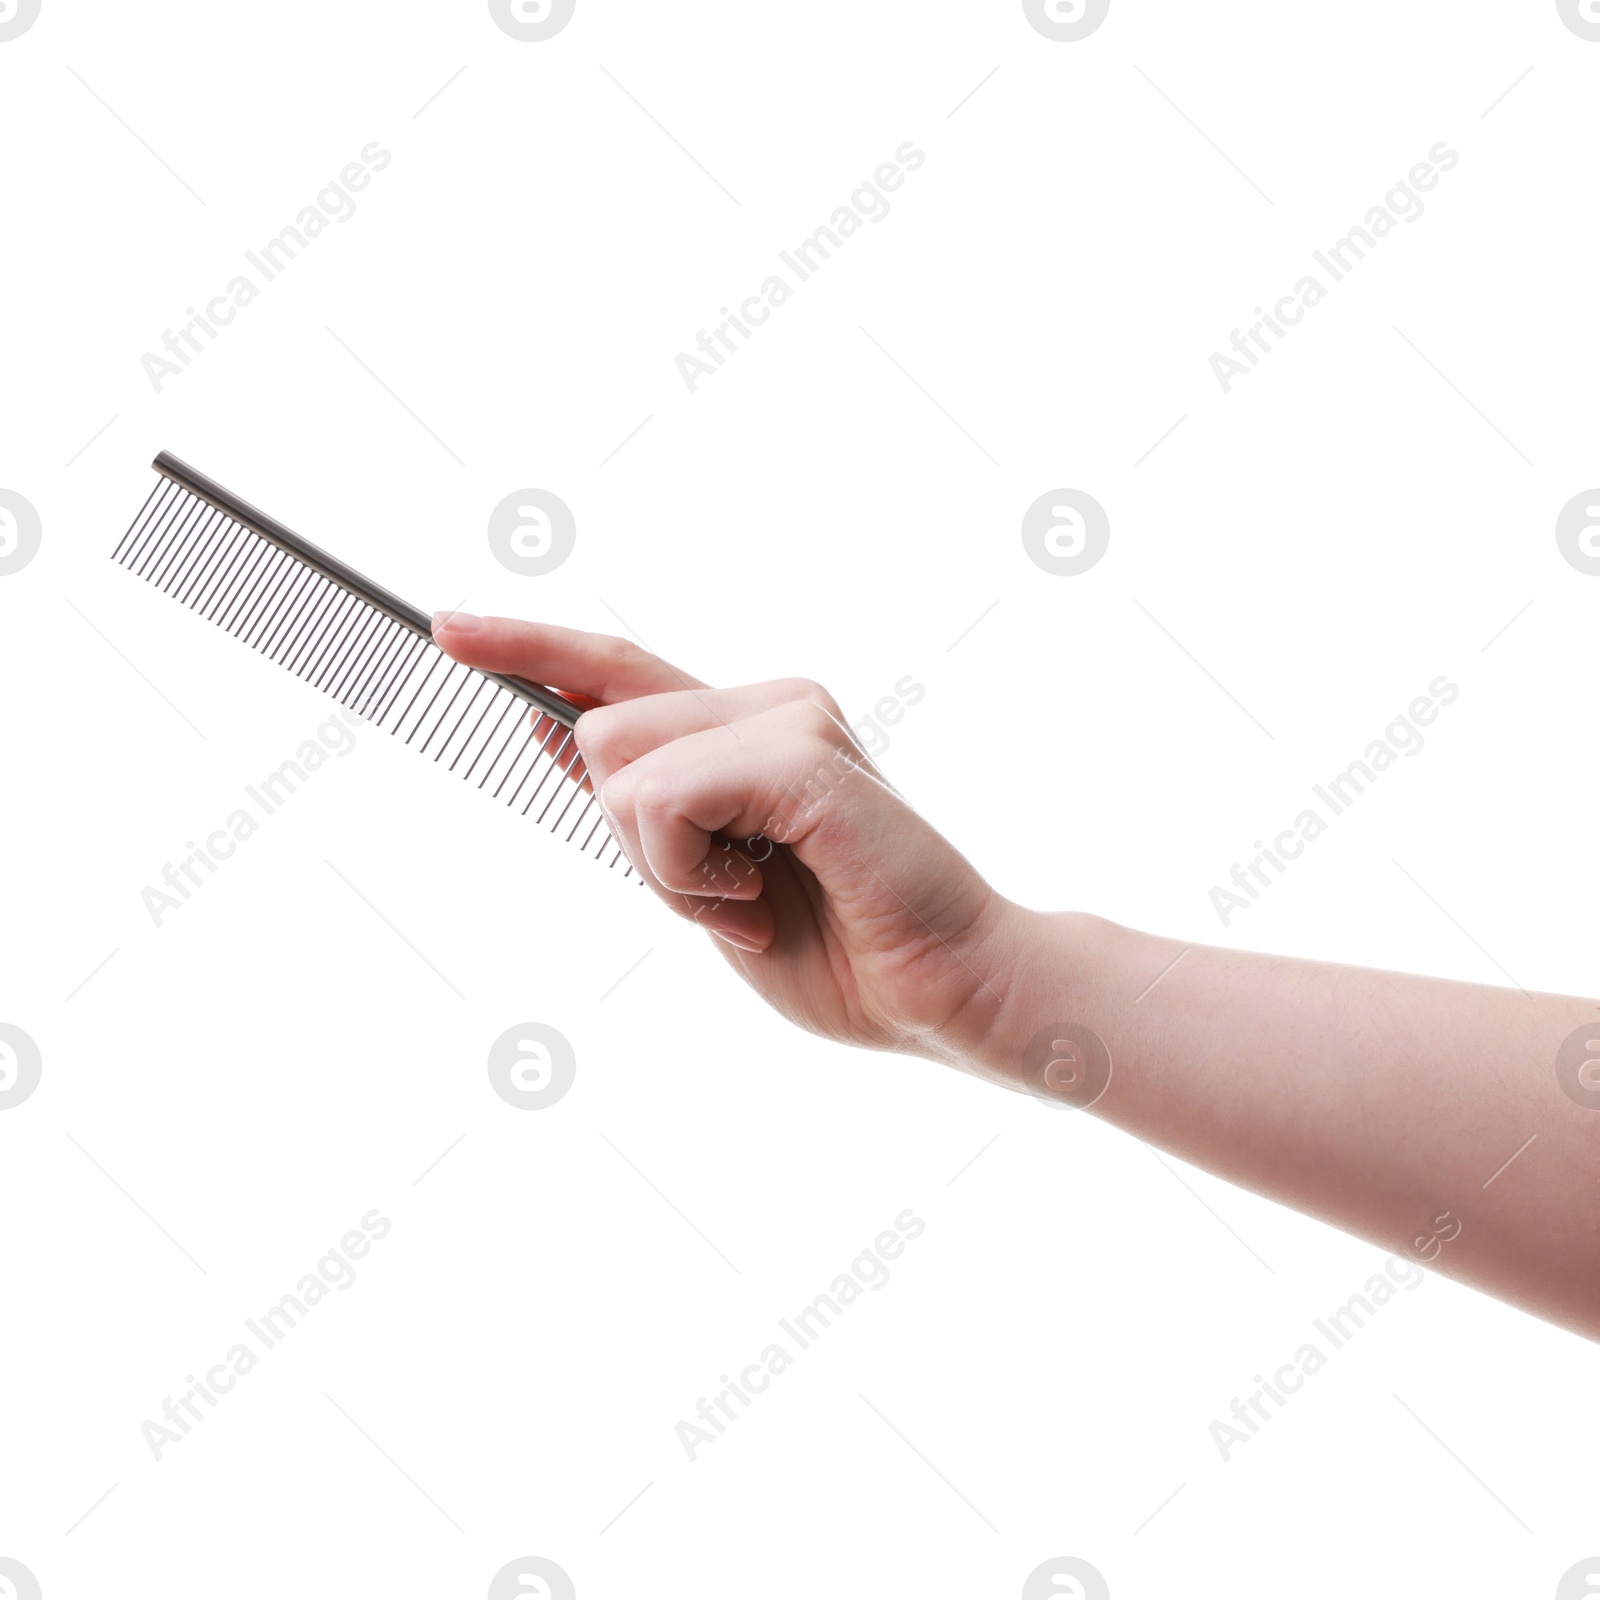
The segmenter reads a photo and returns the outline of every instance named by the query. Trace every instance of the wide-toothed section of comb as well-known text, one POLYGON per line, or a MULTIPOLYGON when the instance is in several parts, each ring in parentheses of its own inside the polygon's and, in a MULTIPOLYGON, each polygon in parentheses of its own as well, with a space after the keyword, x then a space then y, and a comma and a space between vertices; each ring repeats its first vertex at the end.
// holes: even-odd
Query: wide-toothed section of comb
POLYGON ((481 672, 452 661, 433 642, 181 486, 163 477, 113 554, 115 560, 232 635, 434 760, 508 806, 534 818, 612 867, 621 856, 592 794, 572 771, 579 758, 572 732, 549 717, 530 722, 530 703, 481 672))

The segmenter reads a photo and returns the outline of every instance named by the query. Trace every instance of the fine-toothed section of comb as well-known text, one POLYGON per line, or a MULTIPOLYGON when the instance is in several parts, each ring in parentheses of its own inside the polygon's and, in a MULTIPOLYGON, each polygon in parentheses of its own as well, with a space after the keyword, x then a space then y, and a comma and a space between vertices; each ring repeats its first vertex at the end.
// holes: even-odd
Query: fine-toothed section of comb
POLYGON ((430 638, 174 480, 162 477, 112 554, 115 560, 252 648, 434 760, 502 803, 534 818, 611 868, 622 858, 591 792, 573 770, 579 758, 573 733, 503 681, 451 660, 430 638))

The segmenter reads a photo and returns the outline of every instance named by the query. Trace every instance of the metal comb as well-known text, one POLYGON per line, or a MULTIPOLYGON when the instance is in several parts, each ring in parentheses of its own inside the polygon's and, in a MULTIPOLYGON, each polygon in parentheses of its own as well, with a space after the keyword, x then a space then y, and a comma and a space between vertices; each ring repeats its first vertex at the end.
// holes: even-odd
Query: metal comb
POLYGON ((526 815, 538 804, 537 820, 613 868, 621 856, 578 770, 573 728, 583 708, 542 685, 457 664, 433 643, 429 617, 164 451, 151 463, 159 479, 112 558, 387 732, 440 761, 453 750, 448 767, 483 790, 526 815), (522 708, 538 711, 541 720, 525 725, 522 708), (579 797, 585 802, 567 826, 579 797))

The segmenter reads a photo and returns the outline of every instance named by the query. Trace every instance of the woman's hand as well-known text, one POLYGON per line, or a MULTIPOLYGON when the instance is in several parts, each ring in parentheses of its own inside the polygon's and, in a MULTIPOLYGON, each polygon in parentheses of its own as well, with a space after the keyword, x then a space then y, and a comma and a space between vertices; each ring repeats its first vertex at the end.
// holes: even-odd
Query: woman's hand
POLYGON ((853 1044, 930 1055, 965 1066, 999 1010, 1016 920, 1027 915, 991 890, 971 865, 903 800, 859 747, 833 697, 813 681, 788 679, 727 689, 713 689, 624 640, 536 623, 442 613, 434 619, 435 642, 459 662, 552 686, 593 707, 577 721, 576 743, 613 835, 646 882, 676 914, 700 923, 743 977, 783 1015, 818 1034, 853 1044))

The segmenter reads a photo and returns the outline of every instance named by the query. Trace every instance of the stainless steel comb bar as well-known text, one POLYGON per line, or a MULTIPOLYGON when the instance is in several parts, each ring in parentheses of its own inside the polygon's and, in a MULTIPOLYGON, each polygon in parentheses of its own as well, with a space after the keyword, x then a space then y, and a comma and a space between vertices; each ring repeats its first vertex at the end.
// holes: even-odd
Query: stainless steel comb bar
MULTIPOLYGON (((596 804, 583 785, 573 728, 583 708, 543 685, 458 664, 434 645, 428 616, 165 451, 151 463, 159 478, 112 557, 156 587, 433 760, 484 789, 492 783, 492 799, 525 815, 540 803, 537 822, 556 812, 549 830, 576 839, 596 804), (580 794, 586 799, 570 828, 564 827, 580 794)), ((580 850, 614 867, 621 855, 600 815, 581 837, 580 850)))
MULTIPOLYGON (((431 641, 431 618, 219 485, 164 450, 151 463, 155 471, 312 568, 416 634, 431 641)), ((483 676, 499 683, 567 727, 572 727, 583 709, 550 689, 512 676, 484 672, 483 676)))

